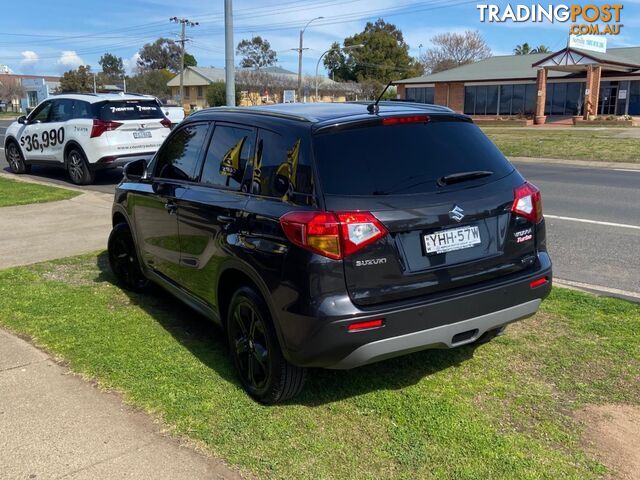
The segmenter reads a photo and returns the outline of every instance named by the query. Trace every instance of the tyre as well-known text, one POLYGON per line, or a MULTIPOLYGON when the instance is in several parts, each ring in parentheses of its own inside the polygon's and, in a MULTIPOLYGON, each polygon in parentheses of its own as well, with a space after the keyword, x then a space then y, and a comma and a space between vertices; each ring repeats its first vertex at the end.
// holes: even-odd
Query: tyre
POLYGON ((6 158, 8 163, 11 170, 14 174, 21 174, 30 173, 31 169, 31 166, 26 164, 22 153, 19 147, 15 142, 11 141, 7 146, 6 154, 6 158))
POLYGON ((229 306, 226 328, 230 352, 243 387, 253 398, 264 404, 275 404, 292 398, 302 390, 306 374, 306 369, 294 366, 285 359, 278 342, 269 312, 263 299, 253 288, 243 287, 235 292, 229 306))
POLYGON ((150 282, 145 276, 140 265, 135 245, 131 231, 129 227, 126 223, 119 223, 113 227, 108 240, 108 255, 110 267, 120 285, 129 290, 140 292, 148 291, 150 287, 150 282))
POLYGON ((93 183, 96 174, 90 170, 85 156, 83 152, 77 148, 71 148, 67 154, 66 163, 69 176, 72 182, 78 185, 85 185, 93 183))

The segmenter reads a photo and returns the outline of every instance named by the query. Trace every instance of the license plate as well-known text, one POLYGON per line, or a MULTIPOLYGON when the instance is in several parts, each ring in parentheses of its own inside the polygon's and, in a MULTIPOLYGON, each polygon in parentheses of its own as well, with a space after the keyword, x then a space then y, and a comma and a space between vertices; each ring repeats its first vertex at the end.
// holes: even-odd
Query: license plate
POLYGON ((453 228, 432 233, 424 236, 425 248, 427 254, 439 254, 469 248, 481 243, 479 228, 476 226, 467 226, 465 227, 453 228))
POLYGON ((150 131, 146 130, 142 131, 137 131, 133 132, 133 136, 135 139, 146 138, 150 138, 152 137, 152 133, 150 131))

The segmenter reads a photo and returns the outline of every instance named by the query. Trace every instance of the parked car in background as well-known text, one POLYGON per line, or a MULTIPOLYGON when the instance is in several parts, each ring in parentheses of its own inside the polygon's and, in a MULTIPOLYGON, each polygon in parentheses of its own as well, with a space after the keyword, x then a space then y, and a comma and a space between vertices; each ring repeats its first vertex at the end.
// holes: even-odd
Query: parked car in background
POLYGON ((134 162, 125 167, 125 179, 117 188, 113 209, 113 229, 108 242, 110 266, 124 287, 143 291, 153 281, 224 328, 235 368, 246 391, 260 402, 274 403, 289 399, 301 391, 307 367, 348 369, 428 348, 449 348, 491 340, 509 323, 533 315, 551 290, 552 274, 539 189, 529 184, 471 120, 444 107, 383 102, 378 110, 361 104, 283 104, 269 107, 213 108, 190 115, 171 133, 150 164, 134 162))
POLYGON ((164 114, 158 101, 153 97, 135 94, 65 94, 48 98, 41 103, 27 116, 20 117, 7 128, 5 139, 5 153, 12 172, 20 174, 29 172, 32 165, 51 165, 63 167, 68 171, 70 179, 77 184, 88 184, 94 181, 96 171, 121 166, 132 160, 151 159, 169 133, 171 124, 164 114))
POLYGON ((185 116, 184 108, 176 105, 162 105, 162 110, 165 116, 170 120, 172 124, 172 128, 183 120, 184 120, 185 116))

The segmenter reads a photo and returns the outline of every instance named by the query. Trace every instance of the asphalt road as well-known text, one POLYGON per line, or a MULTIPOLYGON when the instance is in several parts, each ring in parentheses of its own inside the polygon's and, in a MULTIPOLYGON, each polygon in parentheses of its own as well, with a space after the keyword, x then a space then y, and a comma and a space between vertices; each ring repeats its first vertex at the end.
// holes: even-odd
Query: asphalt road
MULTIPOLYGON (((547 223, 549 249, 553 260, 555 277, 575 285, 624 296, 626 292, 631 292, 640 298, 640 169, 629 171, 544 164, 521 163, 516 165, 525 176, 542 190, 544 210, 547 223)), ((95 184, 84 188, 111 193, 121 178, 121 170, 99 172, 95 184)), ((32 177, 41 179, 45 178, 54 183, 68 185, 67 173, 58 169, 46 167, 33 167, 32 177)), ((4 144, 4 131, 10 122, 0 121, 0 145, 4 144)), ((0 151, 0 169, 8 170, 2 149, 0 151)))

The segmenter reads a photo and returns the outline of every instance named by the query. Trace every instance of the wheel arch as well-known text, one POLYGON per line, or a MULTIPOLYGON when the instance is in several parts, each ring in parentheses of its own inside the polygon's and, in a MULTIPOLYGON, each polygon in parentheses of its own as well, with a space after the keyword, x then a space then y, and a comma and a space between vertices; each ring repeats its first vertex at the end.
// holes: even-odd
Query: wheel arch
POLYGON ((5 151, 9 145, 9 144, 14 143, 17 145, 24 157, 24 152, 23 152, 18 140, 12 135, 5 137, 5 140, 4 145, 5 151))
POLYGON ((274 306, 271 300, 271 295, 267 286, 258 273, 248 266, 240 262, 234 262, 222 269, 218 277, 216 296, 216 303, 221 324, 226 330, 227 315, 232 296, 240 287, 245 286, 253 287, 262 298, 269 311, 272 321, 273 326, 275 330, 284 356, 288 357, 286 346, 277 317, 274 306))
POLYGON ((65 167, 66 169, 67 164, 67 160, 69 151, 73 148, 75 148, 79 149, 82 154, 83 156, 84 154, 85 159, 87 158, 86 153, 82 146, 75 140, 70 140, 66 142, 63 152, 63 159, 65 167))

